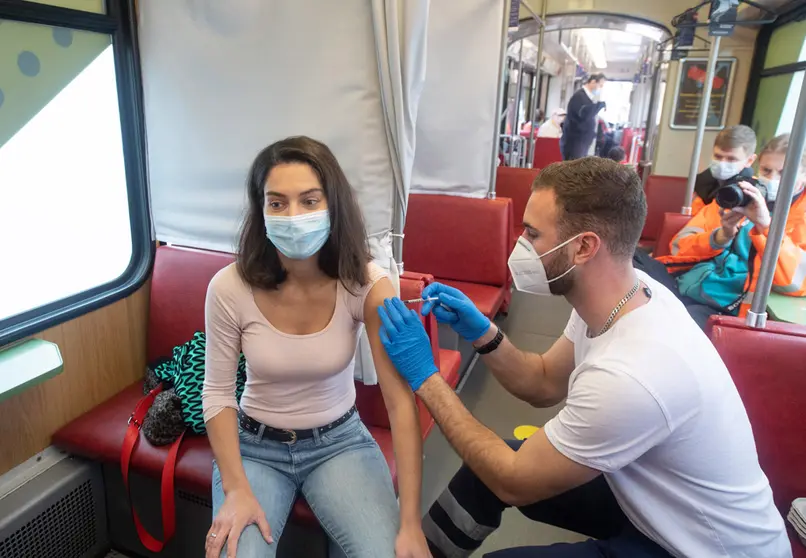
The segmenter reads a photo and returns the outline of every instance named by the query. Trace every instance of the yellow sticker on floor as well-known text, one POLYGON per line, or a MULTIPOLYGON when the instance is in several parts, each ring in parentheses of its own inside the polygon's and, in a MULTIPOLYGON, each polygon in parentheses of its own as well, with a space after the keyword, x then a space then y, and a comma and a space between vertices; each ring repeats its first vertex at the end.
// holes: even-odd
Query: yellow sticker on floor
POLYGON ((522 425, 515 428, 514 433, 515 438, 519 440, 525 440, 539 430, 541 428, 534 426, 526 425, 522 425))

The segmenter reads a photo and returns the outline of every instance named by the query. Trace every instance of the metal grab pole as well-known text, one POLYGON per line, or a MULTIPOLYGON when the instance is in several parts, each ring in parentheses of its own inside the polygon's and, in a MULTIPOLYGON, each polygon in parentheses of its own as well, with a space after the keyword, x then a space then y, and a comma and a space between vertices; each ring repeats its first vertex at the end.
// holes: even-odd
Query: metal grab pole
POLYGON ((783 170, 776 203, 768 233, 757 285, 746 320, 748 326, 761 328, 765 327, 767 318, 766 308, 768 296, 772 287, 773 279, 790 209, 790 202, 800 170, 801 159, 806 145, 806 76, 805 74, 801 90, 783 170))
POLYGON ((523 47, 525 39, 521 39, 520 44, 518 66, 518 75, 516 89, 512 132, 510 142, 510 166, 515 166, 513 163, 519 159, 521 154, 518 154, 518 159, 515 156, 515 150, 516 138, 519 138, 519 109, 522 96, 523 74, 523 47))
MULTIPOLYGON (((721 37, 717 36, 712 40, 708 63, 707 70, 695 139, 694 147, 687 185, 686 194, 684 205, 681 211, 684 215, 691 215, 691 208, 694 192, 694 187, 699 167, 699 163, 707 118, 710 107, 710 102, 717 59, 718 57, 721 37)), ((682 71, 682 65, 679 63, 679 70, 682 71)))
POLYGON ((535 85, 529 109, 532 122, 531 131, 529 135, 527 147, 527 168, 532 168, 534 161, 535 140, 537 132, 537 125, 535 118, 541 92, 540 84, 541 76, 542 56, 544 45, 544 33, 547 5, 548 0, 543 0, 542 7, 542 15, 540 19, 541 26, 538 37, 538 45, 536 65, 534 80, 535 85))
POLYGON ((503 105, 508 40, 509 18, 511 6, 511 0, 505 0, 502 2, 503 8, 499 68, 499 80, 495 111, 495 124, 493 132, 493 139, 491 159, 491 167, 489 184, 488 197, 495 198, 495 193, 496 181, 500 139, 499 139, 502 109, 503 105))

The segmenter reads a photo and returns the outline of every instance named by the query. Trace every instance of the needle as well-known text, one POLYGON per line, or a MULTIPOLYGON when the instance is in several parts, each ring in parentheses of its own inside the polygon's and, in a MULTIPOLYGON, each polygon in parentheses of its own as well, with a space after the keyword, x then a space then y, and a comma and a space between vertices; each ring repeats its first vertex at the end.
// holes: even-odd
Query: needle
POLYGON ((439 301, 438 297, 429 297, 427 298, 419 298, 407 300, 402 300, 406 304, 415 304, 433 301, 439 301))

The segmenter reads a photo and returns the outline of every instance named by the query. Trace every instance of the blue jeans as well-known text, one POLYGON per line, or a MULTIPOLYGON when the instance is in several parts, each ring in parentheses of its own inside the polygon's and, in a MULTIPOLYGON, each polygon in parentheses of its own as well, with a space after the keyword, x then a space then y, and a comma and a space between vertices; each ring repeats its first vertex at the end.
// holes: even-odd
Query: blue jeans
MULTIPOLYGON (((399 526, 399 510, 387 462, 375 441, 356 413, 348 421, 325 433, 290 444, 264 439, 244 431, 240 431, 240 448, 246 474, 252 490, 266 515, 275 543, 268 545, 255 525, 247 526, 238 541, 237 558, 272 558, 276 556, 277 545, 295 500, 300 493, 304 497, 332 542, 348 558, 394 558, 394 546, 399 526)), ((217 514, 225 499, 218 467, 214 464, 213 487, 213 514, 217 514)), ((226 556, 226 547, 221 555, 226 556)))

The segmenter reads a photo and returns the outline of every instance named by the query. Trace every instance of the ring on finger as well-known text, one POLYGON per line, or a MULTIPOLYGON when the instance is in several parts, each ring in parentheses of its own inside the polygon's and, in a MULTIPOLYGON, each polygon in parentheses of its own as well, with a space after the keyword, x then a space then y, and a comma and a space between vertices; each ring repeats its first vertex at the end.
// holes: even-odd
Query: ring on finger
POLYGON ((214 533, 210 533, 209 537, 215 539, 217 537, 217 533, 213 532, 214 533))

